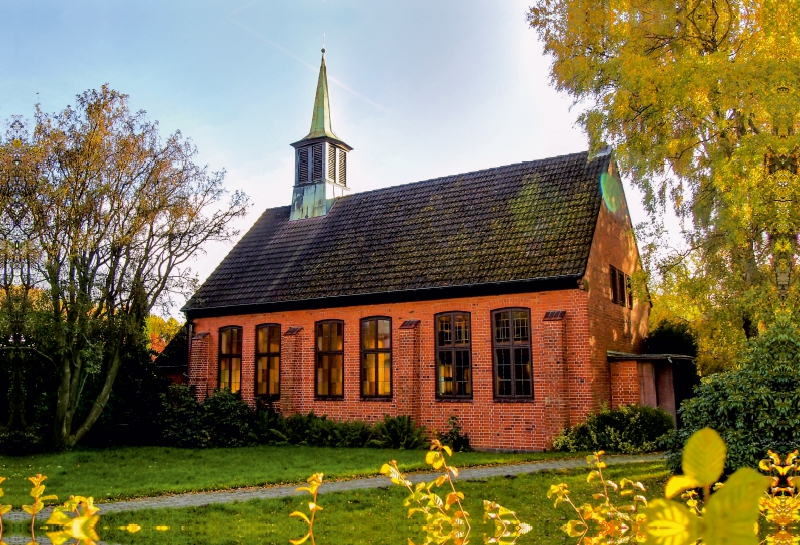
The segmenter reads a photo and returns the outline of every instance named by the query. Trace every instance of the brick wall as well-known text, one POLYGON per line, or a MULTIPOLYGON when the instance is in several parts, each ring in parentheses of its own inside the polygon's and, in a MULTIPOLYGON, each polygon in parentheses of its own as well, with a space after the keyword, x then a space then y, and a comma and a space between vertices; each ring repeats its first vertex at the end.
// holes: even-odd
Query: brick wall
POLYGON ((623 405, 637 404, 641 403, 640 399, 639 370, 639 365, 637 361, 619 361, 611 363, 612 404, 611 402, 611 408, 617 408, 623 405))
POLYGON ((554 434, 567 422, 567 413, 574 400, 592 399, 591 382, 579 380, 589 351, 588 329, 585 323, 587 296, 585 291, 576 289, 559 291, 327 309, 256 314, 232 317, 194 319, 194 329, 204 340, 205 352, 200 351, 198 342, 193 342, 191 381, 199 386, 206 380, 211 390, 217 387, 218 332, 221 327, 235 325, 243 327, 242 397, 253 404, 255 326, 264 323, 280 323, 284 334, 291 327, 303 327, 297 335, 282 337, 281 400, 278 406, 287 414, 312 411, 338 419, 357 419, 373 422, 385 415, 409 414, 431 429, 444 430, 451 415, 456 415, 476 448, 491 449, 540 450, 548 447, 554 434), (502 402, 493 400, 493 386, 490 320, 491 311, 508 307, 531 308, 534 373, 534 400, 527 402, 502 402), (448 311, 470 311, 472 332, 473 399, 469 401, 442 401, 435 398, 435 356, 434 314, 448 311), (371 316, 392 317, 393 365, 393 397, 389 400, 365 400, 360 397, 360 340, 359 333, 360 319, 371 316), (317 320, 343 319, 345 336, 344 383, 344 400, 318 400, 314 398, 314 325, 317 320), (545 311, 556 309, 566 311, 563 321, 543 322, 545 311), (420 324, 413 329, 399 329, 404 320, 419 320, 420 324))
MULTIPOLYGON (((610 265, 630 275, 642 269, 631 222, 623 196, 621 202, 617 202, 616 212, 611 212, 604 199, 601 205, 583 286, 587 294, 587 314, 585 318, 588 329, 589 351, 585 366, 578 366, 576 380, 584 380, 593 385, 589 389, 589 399, 573 399, 571 418, 573 424, 585 418, 588 412, 595 412, 612 399, 612 365, 607 360, 607 350, 640 353, 643 339, 648 333, 649 303, 634 299, 633 310, 611 302, 610 265)), ((613 164, 609 174, 618 181, 613 164)))

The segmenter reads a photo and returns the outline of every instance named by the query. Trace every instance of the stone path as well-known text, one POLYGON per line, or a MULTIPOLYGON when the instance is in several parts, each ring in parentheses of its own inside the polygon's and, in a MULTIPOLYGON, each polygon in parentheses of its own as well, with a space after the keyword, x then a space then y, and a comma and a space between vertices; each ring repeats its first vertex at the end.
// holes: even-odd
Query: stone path
MULTIPOLYGON (((217 503, 230 503, 261 499, 279 498, 307 494, 305 491, 297 491, 297 484, 238 489, 226 491, 215 491, 169 495, 98 504, 101 510, 100 514, 148 509, 199 507, 217 503)), ((460 469, 458 480, 478 480, 496 477, 521 475, 551 470, 581 468, 588 467, 584 458, 568 460, 556 460, 485 467, 460 469)), ((365 489, 370 489, 393 486, 387 477, 378 477, 358 478, 344 481, 324 482, 319 490, 319 494, 365 489)), ((614 465, 655 461, 661 459, 662 454, 632 456, 606 456, 604 459, 608 465, 614 465)), ((29 520, 29 516, 19 509, 4 515, 4 520, 15 522, 29 520)), ((429 479, 436 473, 425 472, 409 475, 408 479, 414 483, 429 479)), ((36 518, 46 520, 50 510, 46 510, 36 518)))

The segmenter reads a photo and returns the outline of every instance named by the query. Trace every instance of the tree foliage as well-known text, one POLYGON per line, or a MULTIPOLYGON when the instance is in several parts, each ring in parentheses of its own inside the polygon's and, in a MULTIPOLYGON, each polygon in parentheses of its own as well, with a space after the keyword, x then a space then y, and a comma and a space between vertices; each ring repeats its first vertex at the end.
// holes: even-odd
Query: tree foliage
POLYGON ((194 162, 198 151, 178 131, 163 140, 157 123, 147 120, 144 112, 130 112, 127 96, 105 87, 78 95, 75 106, 50 115, 37 108, 31 135, 17 119, 2 146, 3 197, 16 216, 4 218, 4 231, 11 234, 3 250, 9 279, 5 292, 19 298, 17 302, 6 301, 3 308, 7 312, 24 307, 23 318, 6 324, 11 330, 8 354, 35 354, 39 361, 56 369, 57 379, 52 438, 55 447, 71 447, 91 428, 109 399, 125 351, 133 345, 147 343, 144 331, 152 307, 170 301, 173 295, 192 291, 196 280, 187 263, 209 241, 229 240, 235 233, 229 225, 246 211, 247 198, 237 191, 224 205, 223 172, 210 172, 194 162), (93 382, 98 386, 90 399, 83 399, 93 382))
POLYGON ((798 288, 789 275, 796 259, 800 207, 793 206, 798 196, 798 111, 800 107, 800 27, 794 23, 800 15, 800 2, 787 0, 538 0, 527 16, 552 58, 551 75, 554 85, 585 107, 580 119, 594 149, 612 143, 620 166, 643 192, 652 221, 639 235, 649 241, 644 255, 655 285, 651 286, 656 309, 667 317, 689 320, 698 336, 701 363, 707 370, 725 367, 742 349, 745 339, 753 337, 774 321, 776 304, 783 300, 792 308, 798 305, 798 288), (663 212, 671 206, 682 222, 685 245, 677 251, 665 251, 663 212))

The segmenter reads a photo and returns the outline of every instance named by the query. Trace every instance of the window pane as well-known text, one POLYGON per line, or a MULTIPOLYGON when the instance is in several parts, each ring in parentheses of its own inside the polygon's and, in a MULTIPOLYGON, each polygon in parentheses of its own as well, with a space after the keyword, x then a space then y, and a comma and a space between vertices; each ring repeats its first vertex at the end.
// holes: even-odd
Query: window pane
POLYGON ((268 380, 267 357, 260 357, 256 359, 256 395, 266 395, 268 392, 267 388, 268 386, 268 380))
POLYGON ((382 353, 378 355, 378 395, 386 396, 391 395, 391 353, 382 353))
POLYGON ((240 390, 241 372, 241 358, 231 358, 231 392, 235 393, 240 390))
POLYGON ((439 380, 438 389, 439 395, 453 395, 453 379, 452 356, 452 351, 440 351, 438 354, 438 376, 439 380))
POLYGON ((515 395, 520 396, 530 396, 532 383, 531 370, 530 350, 527 348, 515 349, 514 354, 515 360, 514 364, 515 386, 515 395))
POLYGON ((470 343, 469 319, 469 315, 455 315, 454 319, 455 341, 455 345, 465 345, 470 343))
POLYGON ((343 394, 343 376, 342 355, 330 355, 330 395, 338 396, 343 394))
POLYGON ((274 325, 269 327, 269 351, 273 353, 280 353, 280 326, 274 325))
POLYGON ((220 353, 226 355, 231 353, 231 334, 232 330, 230 328, 226 329, 222 329, 220 332, 220 353))
POLYGON ((610 267, 610 280, 612 295, 612 301, 617 304, 619 300, 619 287, 617 281, 617 276, 615 267, 610 267))
POLYGON ((324 354, 320 354, 318 357, 317 374, 317 395, 329 395, 328 387, 329 379, 329 362, 328 355, 324 354))
POLYGON ((279 384, 280 363, 279 356, 272 356, 269 360, 269 394, 274 395, 279 395, 279 384))
POLYGON ((626 297, 625 292, 625 275, 621 271, 617 271, 618 279, 618 304, 625 306, 626 297))
POLYGON ((529 340, 529 319, 527 311, 513 311, 514 321, 514 341, 520 341, 525 342, 529 340))
POLYGON ((470 358, 469 351, 463 350, 455 351, 455 395, 466 396, 471 395, 471 381, 470 358))
POLYGON ((219 385, 220 389, 226 389, 230 388, 230 358, 224 357, 220 359, 220 372, 219 385))
POLYGON ((381 319, 377 320, 378 326, 378 332, 377 347, 383 349, 387 349, 391 347, 391 320, 381 319))
POLYGON ((317 325, 317 349, 321 351, 326 351, 330 350, 330 323, 321 323, 317 325))
POLYGON ((362 334, 362 349, 374 349, 376 344, 376 320, 364 320, 361 322, 362 334))
POLYGON ((330 350, 334 351, 338 351, 343 350, 343 323, 330 323, 331 338, 330 345, 330 350))
POLYGON ((510 340, 510 328, 509 311, 504 311, 495 313, 494 318, 494 335, 496 343, 508 343, 510 340))
POLYGON ((452 333, 451 316, 441 316, 438 318, 437 333, 438 346, 447 346, 452 344, 452 333))
POLYGON ((362 395, 369 396, 376 395, 375 372, 376 356, 374 353, 365 353, 362 357, 362 368, 361 372, 362 382, 362 395))
POLYGON ((511 363, 511 349, 495 349, 496 376, 495 380, 496 396, 508 396, 512 395, 512 383, 511 378, 512 374, 511 363))
POLYGON ((266 353, 268 350, 268 327, 264 326, 256 328, 256 349, 257 353, 262 354, 266 353))

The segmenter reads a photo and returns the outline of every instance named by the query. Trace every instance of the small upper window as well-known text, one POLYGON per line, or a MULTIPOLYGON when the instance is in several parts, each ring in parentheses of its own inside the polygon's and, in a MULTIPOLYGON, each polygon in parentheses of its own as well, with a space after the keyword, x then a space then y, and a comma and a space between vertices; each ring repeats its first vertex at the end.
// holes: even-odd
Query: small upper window
POLYGON ((444 398, 470 398, 472 394, 471 351, 471 337, 470 314, 454 312, 435 315, 436 337, 436 361, 437 397, 444 398))
POLYGON ((530 311, 526 309, 505 309, 492 312, 492 330, 495 398, 531 398, 533 394, 531 344, 530 311))
POLYGON ((281 326, 276 324, 257 325, 256 332, 256 374, 255 395, 260 396, 279 397, 280 391, 280 362, 281 340, 281 326))
POLYGON ((613 303, 632 309, 633 305, 633 294, 630 276, 610 265, 610 280, 612 300, 613 303))
POLYGON ((387 318, 369 318, 361 320, 361 395, 365 397, 392 397, 392 381, 391 320, 387 318))
POLYGON ((344 322, 336 320, 317 322, 315 340, 316 365, 315 395, 319 397, 326 397, 343 398, 343 361, 344 349, 343 336, 344 322))
POLYGON ((242 338, 242 327, 226 327, 220 329, 219 336, 219 389, 227 389, 234 393, 240 392, 241 383, 242 338))

